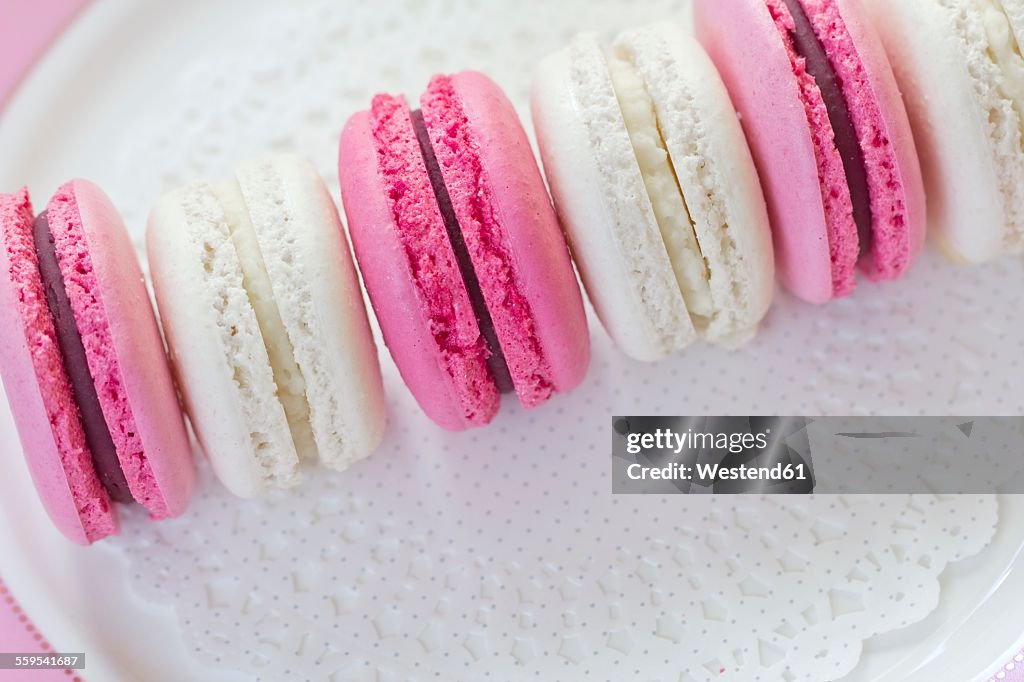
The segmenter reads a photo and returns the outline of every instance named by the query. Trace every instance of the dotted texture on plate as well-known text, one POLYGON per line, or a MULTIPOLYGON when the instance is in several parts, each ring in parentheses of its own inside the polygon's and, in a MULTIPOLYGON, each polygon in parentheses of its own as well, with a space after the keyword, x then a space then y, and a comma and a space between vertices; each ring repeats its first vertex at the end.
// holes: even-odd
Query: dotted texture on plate
MULTIPOLYGON (((1024 289, 1018 262, 970 270, 953 268, 930 252, 907 279, 884 286, 864 285, 854 298, 820 309, 781 296, 755 343, 734 354, 704 346, 656 367, 634 364, 615 351, 592 316, 594 363, 581 389, 529 414, 509 399, 491 428, 460 435, 445 434, 422 417, 381 345, 391 413, 388 437, 378 454, 345 474, 309 469, 299 489, 247 503, 229 497, 202 466, 198 499, 183 519, 152 525, 136 513, 126 514, 123 537, 108 543, 128 561, 133 586, 144 599, 173 606, 187 641, 199 659, 261 679, 400 680, 717 680, 822 682, 837 679, 856 667, 864 639, 919 621, 939 604, 939 576, 948 563, 975 554, 988 544, 998 523, 995 498, 907 496, 776 499, 613 497, 610 493, 610 418, 612 414, 1010 414, 1024 412, 1021 325, 1002 311, 1006 293, 1024 289)), ((223 176, 237 159, 272 151, 293 151, 313 158, 337 197, 336 145, 343 121, 379 91, 407 92, 414 101, 434 72, 480 68, 505 87, 529 127, 527 98, 534 65, 583 28, 606 33, 652 20, 686 17, 684 2, 567 1, 339 3, 312 1, 262 4, 207 44, 188 46, 180 75, 167 83, 179 104, 129 125, 117 150, 115 177, 129 224, 144 225, 148 199, 197 175, 223 176)))

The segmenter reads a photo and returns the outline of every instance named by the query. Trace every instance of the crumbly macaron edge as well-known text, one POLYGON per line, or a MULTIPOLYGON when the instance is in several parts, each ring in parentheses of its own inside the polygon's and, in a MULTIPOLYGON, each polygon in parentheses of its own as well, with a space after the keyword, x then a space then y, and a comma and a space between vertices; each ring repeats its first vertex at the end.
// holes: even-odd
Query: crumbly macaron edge
POLYGON ((1002 79, 1001 67, 992 57, 987 33, 973 3, 966 0, 935 0, 936 4, 943 10, 951 28, 963 50, 965 65, 979 108, 986 114, 987 136, 991 143, 993 159, 1000 172, 996 174, 1006 222, 1003 241, 1005 249, 1014 253, 1024 250, 1024 150, 1021 145, 1024 134, 1024 123, 1009 99, 1000 92, 999 85, 1002 79))
POLYGON ((151 214, 148 239, 150 261, 161 317, 188 413, 201 444, 222 482, 238 496, 253 497, 272 487, 290 487, 298 481, 298 459, 281 403, 275 398, 277 389, 259 326, 243 282, 241 268, 222 207, 210 183, 199 180, 163 196, 151 214), (188 276, 194 279, 189 288, 195 300, 181 301, 182 292, 164 290, 188 276), (189 357, 191 353, 213 353, 203 370, 216 368, 215 375, 204 375, 189 357), (211 381, 216 382, 219 394, 232 404, 222 406, 216 397, 195 394, 211 381), (202 324, 194 324, 196 315, 203 316, 202 324), (229 436, 221 435, 226 428, 236 432, 229 436))
POLYGON ((656 345, 662 355, 668 355, 690 346, 698 337, 681 292, 648 196, 609 73, 603 49, 595 35, 585 33, 577 36, 566 50, 569 69, 569 89, 584 128, 604 186, 600 191, 606 197, 618 253, 627 263, 626 271, 632 275, 631 287, 651 323, 656 345))
POLYGON ((353 269, 337 212, 324 184, 308 161, 294 157, 280 155, 243 163, 235 171, 247 205, 281 318, 304 383, 309 422, 320 461, 339 471, 370 454, 383 437, 384 400, 379 366, 358 283, 352 271, 344 282, 343 262, 353 269), (336 319, 346 313, 350 320, 336 319))
POLYGON ((0 222, 8 272, 4 274, 18 290, 22 305, 18 313, 42 405, 50 424, 54 445, 83 534, 76 539, 88 544, 118 532, 118 520, 111 501, 95 470, 64 365, 44 292, 32 235, 32 207, 27 190, 23 189, 12 195, 0 195, 0 222))
POLYGON ((708 340, 731 348, 751 339, 771 302, 774 289, 774 259, 766 206, 749 148, 724 85, 698 73, 703 68, 706 74, 718 75, 711 61, 695 41, 689 44, 679 28, 666 22, 624 32, 615 40, 615 49, 632 62, 645 81, 657 109, 659 123, 708 268, 715 310, 704 335, 708 340), (738 182, 741 189, 731 189, 738 182))

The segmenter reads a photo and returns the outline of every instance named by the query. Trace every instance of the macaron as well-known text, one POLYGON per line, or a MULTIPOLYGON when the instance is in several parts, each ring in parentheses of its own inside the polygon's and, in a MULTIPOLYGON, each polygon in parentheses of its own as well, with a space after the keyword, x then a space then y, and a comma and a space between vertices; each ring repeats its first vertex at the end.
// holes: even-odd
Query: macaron
POLYGON ((794 295, 818 305, 851 294, 856 288, 858 269, 873 281, 897 279, 908 272, 925 240, 925 201, 920 166, 907 114, 883 45, 862 5, 856 0, 694 0, 696 33, 718 68, 738 110, 764 187, 773 226, 780 279, 794 295))
POLYGON ((589 338, 582 299, 566 246, 528 140, 514 108, 498 86, 480 72, 434 76, 415 111, 402 96, 377 95, 369 110, 357 113, 346 123, 341 140, 339 162, 342 196, 360 269, 385 340, 402 376, 425 413, 442 427, 457 431, 490 423, 499 410, 501 392, 515 392, 524 408, 538 407, 556 393, 569 391, 581 382, 589 362, 589 338))
POLYGON ((86 545, 119 532, 116 503, 141 503, 155 520, 181 515, 189 502, 194 484, 192 452, 159 331, 138 261, 123 221, 106 195, 93 183, 76 179, 61 187, 37 217, 27 190, 0 195, 0 227, 4 244, 0 257, 0 371, 29 469, 43 505, 58 529, 73 542, 86 545))
POLYGON ((774 292, 774 259, 766 207, 754 164, 727 92, 710 59, 695 40, 673 24, 658 24, 624 32, 607 47, 593 34, 583 34, 539 64, 532 90, 532 113, 544 167, 556 207, 589 296, 608 333, 626 354, 640 361, 657 361, 690 346, 699 338, 732 347, 750 339, 769 308, 774 292))
POLYGON ((323 181, 308 162, 288 155, 241 163, 232 179, 221 182, 198 181, 164 195, 150 213, 147 237, 148 254, 159 311, 191 424, 216 474, 228 489, 240 497, 253 497, 269 489, 293 486, 299 479, 301 461, 318 459, 332 469, 343 470, 373 452, 383 437, 386 410, 379 363, 355 269, 338 211, 323 181))
POLYGON ((880 0, 867 3, 891 60, 899 84, 905 96, 922 163, 929 204, 929 224, 939 246, 953 259, 973 265, 1024 251, 1024 16, 1024 0, 880 0))

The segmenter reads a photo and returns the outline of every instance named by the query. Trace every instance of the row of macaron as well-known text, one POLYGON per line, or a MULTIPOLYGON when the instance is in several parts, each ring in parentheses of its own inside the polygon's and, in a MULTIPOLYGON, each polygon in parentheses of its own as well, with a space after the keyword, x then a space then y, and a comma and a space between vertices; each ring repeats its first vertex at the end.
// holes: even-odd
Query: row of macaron
POLYGON ((247 497, 296 483, 301 461, 315 459, 338 471, 369 455, 384 437, 385 403, 378 359, 360 284, 360 276, 395 364, 424 412, 445 429, 460 430, 490 423, 507 391, 529 409, 581 383, 589 362, 589 334, 573 260, 603 325, 626 355, 655 362, 701 339, 731 347, 750 339, 770 306, 776 273, 794 295, 818 304, 853 292, 859 271, 872 280, 896 279, 908 271, 924 241, 927 185, 937 240, 958 259, 980 263, 1016 248, 1024 211, 1024 149, 1022 145, 1022 0, 694 0, 696 38, 671 23, 630 30, 608 43, 586 33, 538 66, 531 108, 547 186, 515 109, 495 83, 476 71, 434 77, 414 110, 403 96, 379 95, 343 127, 339 158, 341 194, 352 246, 328 189, 308 162, 289 156, 243 163, 223 182, 197 181, 163 196, 150 214, 147 236, 148 258, 166 348, 125 226, 106 194, 86 180, 70 181, 36 215, 26 190, 0 198, 4 247, 0 266, 0 369, 33 480, 54 523, 71 539, 85 544, 118 532, 115 502, 141 502, 156 520, 181 514, 191 497, 195 474, 178 396, 216 475, 231 492, 247 497))

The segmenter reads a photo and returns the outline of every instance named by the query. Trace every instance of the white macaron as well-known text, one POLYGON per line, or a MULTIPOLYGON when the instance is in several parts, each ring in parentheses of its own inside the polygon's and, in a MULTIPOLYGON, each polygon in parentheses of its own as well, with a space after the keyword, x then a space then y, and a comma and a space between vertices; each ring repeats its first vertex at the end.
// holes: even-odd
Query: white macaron
POLYGON ((222 183, 197 182, 163 196, 150 214, 147 239, 148 254, 160 315, 190 421, 219 479, 235 494, 248 498, 273 487, 287 487, 297 482, 300 460, 317 458, 338 471, 369 455, 383 438, 385 403, 378 359, 352 257, 336 207, 324 183, 307 161, 286 155, 240 164, 232 180, 222 183))
POLYGON ((1024 19, 1024 0, 872 0, 869 4, 905 98, 921 160, 929 206, 930 228, 941 248, 953 259, 967 263, 981 263, 1024 250, 1024 19))
POLYGON ((568 47, 546 59, 538 69, 532 93, 532 111, 544 167, 556 205, 587 291, 607 331, 628 356, 653 362, 685 348, 700 338, 731 347, 750 339, 769 308, 774 293, 774 260, 768 218, 761 186, 736 113, 715 67, 696 41, 673 24, 658 24, 622 33, 607 50, 593 34, 578 35, 568 47))

